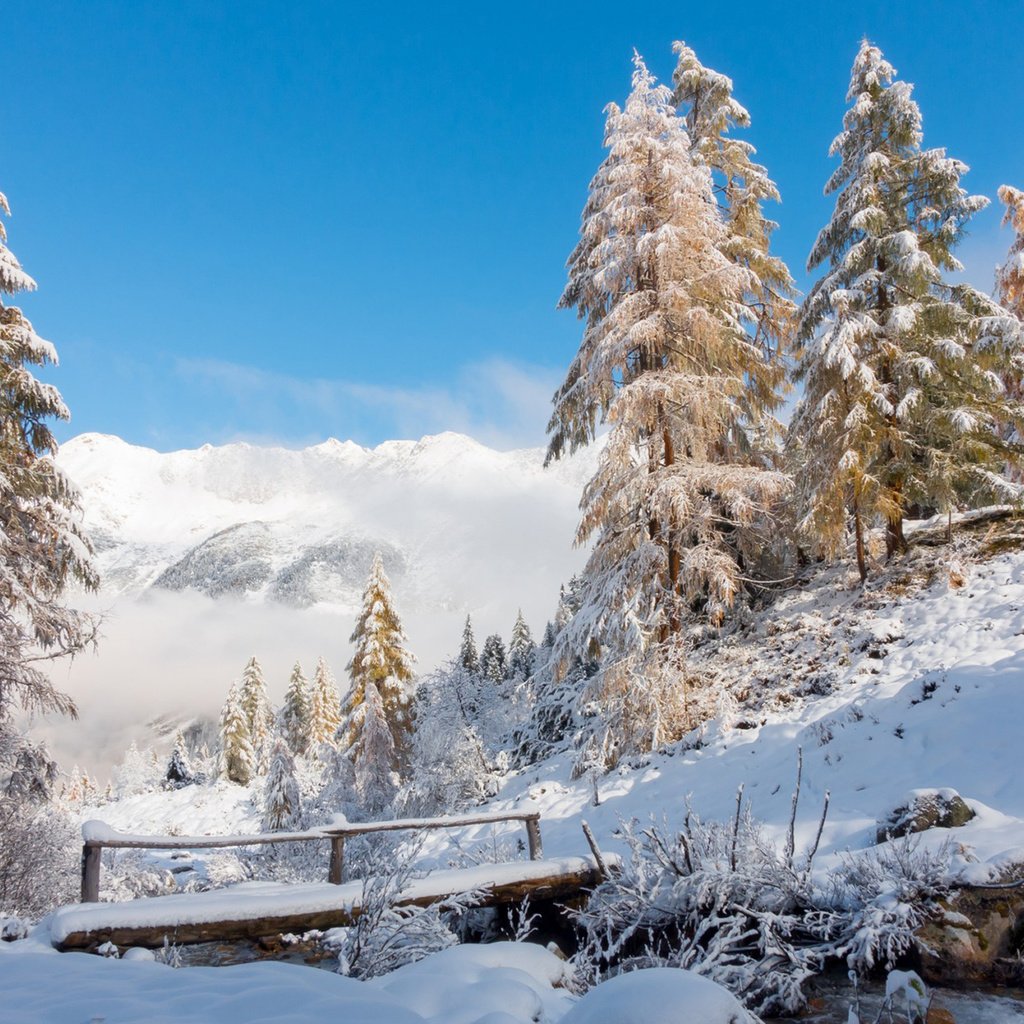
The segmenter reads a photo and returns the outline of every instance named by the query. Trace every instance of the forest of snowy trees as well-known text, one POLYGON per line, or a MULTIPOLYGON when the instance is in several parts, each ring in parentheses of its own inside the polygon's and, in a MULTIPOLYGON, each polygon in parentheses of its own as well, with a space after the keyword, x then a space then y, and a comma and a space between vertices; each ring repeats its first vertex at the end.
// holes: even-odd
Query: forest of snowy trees
MULTIPOLYGON (((960 280, 956 249, 986 199, 962 188, 966 165, 940 148, 925 148, 922 112, 878 47, 864 41, 854 61, 843 124, 830 149, 838 164, 824 187, 834 211, 809 249, 813 286, 800 298, 789 270, 771 248, 778 189, 745 137, 752 118, 733 96, 733 83, 679 41, 672 85, 659 84, 638 55, 627 101, 607 106, 605 155, 590 184, 561 302, 583 323, 580 344, 552 401, 548 462, 599 443, 597 470, 582 492, 576 542, 589 552, 584 570, 564 586, 537 643, 521 611, 507 634, 477 638, 470 616, 449 661, 419 677, 380 555, 374 559, 354 628, 343 690, 322 657, 309 679, 297 662, 275 709, 260 662, 252 656, 227 691, 216 727, 179 731, 168 759, 131 747, 104 795, 77 767, 64 776, 25 729, 32 714, 75 714, 74 702, 51 683, 45 663, 81 651, 95 640, 93 623, 68 605, 68 588, 98 586, 74 488, 55 467, 48 419, 68 415, 58 392, 31 373, 56 357, 15 305, 0 304, 0 610, 0 907, 36 915, 68 892, 42 889, 38 877, 39 858, 72 862, 74 809, 141 792, 223 782, 254 789, 266 831, 297 830, 341 812, 351 819, 450 812, 493 796, 502 776, 569 749, 578 775, 599 775, 624 759, 680 740, 716 712, 715 682, 694 667, 693 650, 766 606, 799 568, 817 560, 848 560, 862 582, 908 549, 905 523, 1021 499, 1024 407, 1024 192, 1007 184, 998 191, 1013 238, 990 295, 960 280), (779 419, 790 394, 796 405, 787 426, 779 419)), ((6 298, 36 287, 10 251, 0 222, 0 293, 6 298)), ((726 840, 706 826, 698 838, 709 851, 726 840)))

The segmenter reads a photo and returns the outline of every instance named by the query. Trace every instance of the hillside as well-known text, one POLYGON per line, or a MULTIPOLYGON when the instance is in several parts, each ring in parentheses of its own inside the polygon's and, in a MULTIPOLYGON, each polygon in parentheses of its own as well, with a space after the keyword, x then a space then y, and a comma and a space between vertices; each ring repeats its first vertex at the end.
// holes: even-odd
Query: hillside
MULTIPOLYGON (((797 821, 797 849, 810 845, 819 822, 826 789, 831 800, 818 860, 825 867, 847 852, 875 845, 878 826, 916 790, 954 789, 977 815, 963 827, 929 831, 928 842, 953 841, 954 868, 974 880, 994 878, 1009 865, 1024 863, 1024 786, 1014 749, 1024 710, 1024 561, 1020 521, 961 523, 952 546, 929 544, 942 531, 921 529, 908 558, 879 574, 862 590, 846 567, 816 567, 738 631, 701 649, 697 663, 722 689, 719 717, 672 748, 627 762, 597 780, 598 806, 591 776, 573 780, 571 750, 508 776, 491 804, 500 809, 529 799, 542 810, 545 852, 560 857, 585 848, 579 820, 587 818, 601 842, 622 853, 616 837, 621 820, 666 816, 671 823, 681 820, 688 802, 700 817, 726 820, 733 814, 738 786, 744 785, 744 799, 772 837, 780 839, 788 826, 799 748, 803 753, 803 779, 797 821)), ((215 790, 203 787, 140 796, 84 811, 125 830, 179 833, 216 819, 219 831, 243 831, 256 825, 259 793, 219 782, 215 790)), ((427 857, 442 863, 452 851, 439 836, 426 844, 427 857)), ((472 830, 459 842, 490 841, 490 827, 472 830)))

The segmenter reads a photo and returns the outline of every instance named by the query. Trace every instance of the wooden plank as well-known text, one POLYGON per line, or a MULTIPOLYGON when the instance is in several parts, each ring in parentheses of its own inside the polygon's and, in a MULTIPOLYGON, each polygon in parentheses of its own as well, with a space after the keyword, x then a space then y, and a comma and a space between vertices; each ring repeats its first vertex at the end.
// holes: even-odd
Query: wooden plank
POLYGON ((274 844, 279 843, 323 840, 338 836, 355 836, 379 832, 457 828, 480 824, 492 824, 517 821, 527 823, 538 820, 540 816, 538 811, 503 811, 438 818, 410 818, 322 827, 304 832, 288 832, 225 836, 144 836, 118 833, 113 829, 97 838, 88 838, 83 842, 85 847, 151 849, 191 849, 274 844))
MULTIPOLYGON (((191 924, 106 927, 89 931, 71 932, 55 946, 60 950, 94 950, 108 940, 120 947, 142 946, 148 948, 161 948, 165 939, 173 943, 188 944, 211 941, 233 941, 259 938, 290 932, 300 933, 304 931, 351 925, 360 912, 359 906, 333 908, 313 913, 279 915, 249 920, 229 920, 191 924)), ((482 896, 478 905, 485 907, 521 902, 527 895, 533 900, 565 899, 600 884, 601 876, 596 867, 588 866, 575 871, 563 872, 537 878, 493 885, 482 896)), ((399 899, 394 906, 427 906, 451 894, 445 893, 430 893, 411 898, 399 899)), ((158 909, 160 897, 152 898, 153 909, 158 909)))

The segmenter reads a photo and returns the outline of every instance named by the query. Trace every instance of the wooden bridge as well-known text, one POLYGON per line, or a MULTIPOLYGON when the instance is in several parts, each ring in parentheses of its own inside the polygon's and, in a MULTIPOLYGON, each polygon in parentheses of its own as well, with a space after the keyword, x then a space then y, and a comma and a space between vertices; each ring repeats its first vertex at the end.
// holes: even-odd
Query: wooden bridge
POLYGON ((161 947, 166 939, 177 944, 245 939, 349 925, 360 915, 364 881, 343 882, 345 840, 351 837, 381 832, 451 829, 475 825, 522 822, 526 830, 530 861, 480 865, 467 869, 437 871, 408 883, 393 901, 396 907, 426 906, 464 892, 476 893, 475 906, 491 906, 519 902, 528 897, 545 900, 569 898, 600 883, 609 867, 594 847, 595 856, 543 859, 539 811, 516 810, 426 819, 404 819, 367 823, 336 822, 309 831, 221 836, 148 836, 120 833, 101 822, 87 822, 83 827, 81 904, 61 908, 51 918, 51 938, 57 949, 94 949, 107 941, 119 946, 161 947), (331 844, 326 883, 302 884, 245 883, 224 889, 108 903, 98 903, 103 849, 189 850, 319 841, 331 844))

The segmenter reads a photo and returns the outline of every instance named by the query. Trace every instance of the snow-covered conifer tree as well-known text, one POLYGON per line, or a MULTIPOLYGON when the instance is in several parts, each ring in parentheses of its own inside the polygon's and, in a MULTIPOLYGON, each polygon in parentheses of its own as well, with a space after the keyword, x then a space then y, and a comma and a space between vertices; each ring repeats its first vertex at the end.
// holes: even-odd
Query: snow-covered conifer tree
MULTIPOLYGON (((694 611, 714 623, 722 618, 763 556, 772 508, 789 485, 785 475, 766 468, 769 456, 758 444, 776 428, 771 412, 781 401, 771 387, 777 371, 765 367, 766 349, 749 329, 751 271, 726 255, 728 230, 713 197, 710 170, 694 157, 687 133, 669 98, 637 56, 632 92, 624 108, 609 105, 605 142, 610 152, 593 179, 561 306, 576 309, 586 324, 580 349, 554 401, 548 461, 593 441, 601 422, 611 425, 597 473, 584 490, 577 543, 593 542, 580 610, 559 635, 562 661, 600 655, 598 692, 623 694, 653 677, 653 667, 677 665, 684 621, 694 611)), ((666 723, 662 732, 636 741, 644 745, 663 741, 673 730, 666 723)))
POLYGON ((311 703, 308 683, 303 674, 300 664, 296 662, 291 674, 280 714, 280 724, 281 732, 290 750, 297 755, 305 754, 310 744, 311 732, 311 703))
POLYGON ((469 672, 479 672, 479 660, 470 615, 467 616, 463 632, 459 656, 460 664, 469 672))
POLYGON ((510 678, 525 680, 533 673, 536 650, 529 627, 523 617, 519 609, 510 639, 507 672, 510 678))
POLYGON ((365 810, 376 815, 391 803, 397 789, 397 755, 392 726, 388 719, 383 699, 374 681, 369 679, 365 681, 363 697, 355 712, 360 717, 355 729, 356 741, 353 748, 356 792, 365 810))
POLYGON ((784 381, 785 367, 778 355, 787 347, 795 322, 794 285, 785 262, 769 252, 771 236, 777 225, 763 214, 764 202, 781 202, 778 190, 765 168, 753 160, 757 150, 749 143, 730 134, 750 126, 750 114, 733 96, 732 79, 702 65, 693 50, 680 40, 672 46, 678 57, 674 76, 673 102, 684 117, 692 148, 711 171, 715 194, 724 212, 726 232, 719 246, 725 257, 748 272, 742 301, 747 308, 747 324, 755 343, 764 350, 766 358, 754 364, 748 378, 748 392, 738 398, 740 403, 754 403, 746 418, 753 422, 761 421, 764 410, 770 411, 778 405, 778 392, 784 381))
POLYGON ((257 659, 252 656, 243 671, 239 695, 240 702, 248 723, 250 740, 256 760, 255 769, 257 773, 261 774, 267 771, 274 724, 274 714, 270 702, 262 669, 257 659))
POLYGON ((362 607, 350 640, 355 644, 355 651, 348 667, 351 679, 351 688, 347 703, 350 745, 356 745, 364 717, 360 711, 367 685, 372 682, 380 695, 385 717, 390 727, 400 767, 405 763, 413 729, 412 687, 414 658, 406 646, 407 640, 394 604, 389 581, 379 552, 374 559, 363 598, 362 607))
POLYGON ((482 649, 480 661, 480 674, 485 678, 496 684, 500 684, 506 678, 508 667, 506 652, 502 637, 498 634, 492 634, 486 638, 482 649))
POLYGON ((176 735, 172 750, 165 773, 165 780, 172 788, 178 788, 192 784, 196 779, 187 754, 185 740, 180 730, 176 735))
POLYGON ((310 744, 313 749, 322 744, 332 746, 336 745, 336 734, 342 721, 340 697, 336 682, 324 658, 318 659, 314 675, 310 705, 310 744))
POLYGON ((541 647, 549 651, 553 647, 556 639, 557 633, 555 625, 553 621, 548 621, 545 627, 544 634, 542 640, 541 647))
POLYGON ((1007 309, 1024 322, 1024 191, 1003 184, 998 191, 999 198, 1006 208, 1002 224, 1011 226, 1015 235, 1006 260, 997 270, 996 285, 996 299, 1007 309))
POLYGON ((988 201, 968 194, 959 185, 966 166, 940 149, 922 150, 922 120, 909 83, 899 81, 878 48, 864 40, 854 63, 848 97, 853 102, 830 151, 841 159, 825 190, 837 195, 834 216, 820 234, 809 258, 809 268, 826 267, 804 302, 799 320, 797 377, 806 390, 791 425, 788 448, 798 485, 799 524, 806 538, 828 554, 842 545, 848 519, 852 519, 860 577, 867 576, 866 527, 884 521, 888 556, 905 549, 903 521, 910 509, 950 510, 959 504, 1009 497, 1016 491, 999 472, 1016 455, 1001 426, 1020 423, 1020 403, 1006 395, 1003 381, 1020 357, 1020 325, 990 298, 965 284, 949 284, 943 272, 961 269, 953 251, 971 217, 988 201))
POLYGON ((248 785, 255 772, 255 754, 250 740, 248 718, 242 706, 237 686, 232 684, 221 712, 220 727, 222 770, 229 780, 242 785, 248 785))
POLYGON ((9 801, 19 793, 31 801, 46 799, 57 776, 56 767, 43 747, 32 743, 20 728, 21 712, 77 715, 73 700, 54 686, 43 666, 47 661, 81 651, 95 640, 95 630, 90 618, 64 605, 64 592, 71 582, 93 591, 98 584, 89 541, 82 531, 78 493, 54 463, 57 445, 48 423, 52 419, 68 420, 69 413, 56 387, 36 379, 31 369, 57 362, 55 347, 40 337, 18 307, 7 303, 9 297, 37 287, 10 250, 2 217, 11 214, 6 197, 0 192, 0 681, 0 773, 9 801))
POLYGON ((293 757, 284 738, 278 737, 274 742, 270 758, 270 765, 264 789, 263 828, 270 831, 293 830, 300 824, 301 812, 299 787, 295 777, 295 767, 293 757))

